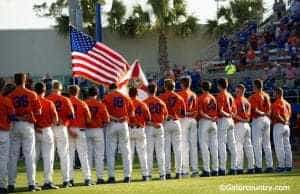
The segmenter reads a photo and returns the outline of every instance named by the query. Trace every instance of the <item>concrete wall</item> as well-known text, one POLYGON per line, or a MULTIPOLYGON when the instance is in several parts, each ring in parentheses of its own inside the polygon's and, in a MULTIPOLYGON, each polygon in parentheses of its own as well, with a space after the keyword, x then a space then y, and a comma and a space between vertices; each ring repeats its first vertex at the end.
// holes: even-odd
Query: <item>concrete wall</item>
MULTIPOLYGON (((42 75, 48 72, 54 75, 64 75, 70 73, 69 50, 69 42, 68 38, 59 36, 53 29, 48 29, 44 30, 18 30, 0 31, 0 76, 7 76, 11 75, 15 72, 29 72, 35 75, 42 75)), ((135 59, 139 59, 143 66, 143 69, 147 72, 156 72, 159 68, 157 62, 158 45, 157 36, 154 34, 147 34, 144 38, 138 39, 132 39, 122 38, 118 35, 106 30, 104 32, 104 42, 108 45, 120 52, 131 62, 135 59)), ((168 49, 169 47, 169 56, 170 62, 182 65, 191 64, 200 58, 200 50, 207 47, 211 41, 208 38, 204 36, 202 31, 200 31, 189 38, 183 39, 179 38, 174 35, 170 35, 168 49)))

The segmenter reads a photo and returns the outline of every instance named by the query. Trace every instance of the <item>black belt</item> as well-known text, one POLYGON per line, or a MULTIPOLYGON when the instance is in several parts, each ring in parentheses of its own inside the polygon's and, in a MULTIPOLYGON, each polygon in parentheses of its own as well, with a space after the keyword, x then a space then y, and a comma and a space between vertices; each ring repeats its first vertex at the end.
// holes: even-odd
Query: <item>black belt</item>
POLYGON ((166 121, 177 121, 178 119, 167 118, 166 121))
POLYGON ((84 129, 78 129, 83 132, 84 131, 86 130, 84 129))

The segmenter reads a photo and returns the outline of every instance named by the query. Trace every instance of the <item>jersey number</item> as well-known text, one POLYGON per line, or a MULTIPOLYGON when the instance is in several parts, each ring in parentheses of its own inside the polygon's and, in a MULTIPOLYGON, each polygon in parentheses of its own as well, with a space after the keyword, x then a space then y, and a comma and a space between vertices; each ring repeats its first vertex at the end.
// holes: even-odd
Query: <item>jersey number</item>
POLYGON ((57 112, 63 111, 62 110, 62 102, 60 101, 55 101, 55 105, 57 112))
POLYGON ((16 108, 24 108, 28 107, 29 104, 28 97, 25 95, 21 96, 18 96, 14 97, 14 103, 16 108))
POLYGON ((209 110, 216 110, 216 104, 213 100, 209 100, 211 101, 207 104, 209 105, 207 106, 209 110))
POLYGON ((155 113, 160 114, 161 112, 161 105, 157 103, 158 104, 151 104, 149 105, 149 109, 151 113, 155 113))
POLYGON ((169 108, 173 108, 175 106, 176 102, 176 97, 169 97, 168 100, 168 106, 169 108))
POLYGON ((123 98, 121 97, 115 97, 113 100, 113 106, 118 108, 122 108, 124 104, 123 98))
POLYGON ((138 106, 135 111, 135 115, 140 116, 142 115, 142 108, 139 106, 138 106))
POLYGON ((91 112, 93 118, 94 117, 96 116, 98 112, 98 108, 96 107, 90 106, 89 108, 91 112))

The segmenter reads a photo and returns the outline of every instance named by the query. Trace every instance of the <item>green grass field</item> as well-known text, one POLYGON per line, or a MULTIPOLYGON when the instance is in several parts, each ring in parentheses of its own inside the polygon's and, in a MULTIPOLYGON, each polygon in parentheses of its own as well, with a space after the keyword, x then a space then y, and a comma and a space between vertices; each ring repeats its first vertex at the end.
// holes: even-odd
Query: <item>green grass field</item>
MULTIPOLYGON (((149 182, 141 182, 140 170, 136 164, 133 171, 133 182, 130 184, 121 183, 123 177, 121 166, 118 166, 117 173, 117 179, 120 183, 111 185, 107 184, 101 185, 96 185, 89 187, 82 186, 83 179, 80 170, 76 170, 75 177, 76 186, 71 188, 65 189, 42 191, 39 193, 56 194, 83 194, 87 193, 92 194, 96 193, 103 194, 130 194, 134 193, 139 194, 151 194, 149 193, 158 194, 195 194, 199 193, 204 194, 211 193, 209 194, 220 193, 249 193, 247 192, 256 193, 291 193, 300 194, 300 170, 299 166, 290 173, 282 173, 251 175, 230 176, 222 177, 212 177, 204 178, 200 177, 194 178, 187 178, 180 180, 175 180, 159 181, 157 170, 153 174, 153 180, 149 182), (224 189, 232 189, 234 185, 243 186, 267 186, 274 187, 271 189, 277 189, 279 190, 259 191, 234 191, 232 190, 224 191, 224 189)), ((17 181, 17 192, 23 193, 27 190, 26 179, 26 173, 24 172, 24 168, 20 168, 17 181)), ((61 177, 60 170, 56 168, 54 176, 54 181, 57 185, 61 183, 61 177)), ((41 185, 43 182, 43 174, 40 166, 37 173, 37 180, 41 185)), ((94 170, 93 172, 93 178, 96 179, 94 170)))

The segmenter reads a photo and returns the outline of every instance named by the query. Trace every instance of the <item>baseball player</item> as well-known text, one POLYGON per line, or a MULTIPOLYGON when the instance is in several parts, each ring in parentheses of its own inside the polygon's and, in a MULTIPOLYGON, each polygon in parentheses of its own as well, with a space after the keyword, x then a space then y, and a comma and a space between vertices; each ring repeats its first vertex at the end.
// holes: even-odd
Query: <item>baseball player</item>
POLYGON ((184 100, 186 108, 186 117, 180 119, 180 121, 182 128, 182 152, 183 166, 183 170, 182 175, 185 176, 189 175, 190 165, 191 162, 192 173, 192 177, 194 177, 198 175, 198 158, 197 131, 197 122, 195 118, 196 118, 197 114, 197 97, 195 93, 190 90, 191 83, 191 79, 189 77, 185 77, 181 79, 181 86, 182 90, 177 93, 184 99, 184 100))
POLYGON ((165 173, 166 175, 165 166, 165 160, 164 133, 164 129, 162 124, 166 119, 168 114, 166 106, 164 102, 156 96, 157 88, 156 84, 151 83, 148 87, 148 93, 149 97, 144 101, 147 105, 149 109, 151 115, 151 119, 147 124, 146 130, 147 154, 147 160, 149 175, 150 179, 152 177, 153 161, 153 157, 154 149, 156 154, 156 158, 158 165, 161 180, 166 180, 165 173))
POLYGON ((176 179, 180 179, 182 172, 182 131, 180 122, 179 118, 185 117, 186 109, 184 101, 178 94, 174 92, 175 86, 175 82, 170 79, 166 79, 164 84, 165 92, 159 97, 167 104, 168 114, 168 119, 164 122, 165 136, 165 145, 166 167, 166 179, 171 179, 171 145, 173 148, 175 157, 175 161, 176 179))
POLYGON ((14 77, 15 79, 16 89, 7 96, 12 100, 16 113, 16 117, 17 121, 14 124, 10 134, 10 139, 11 143, 10 150, 10 162, 8 172, 9 172, 8 189, 9 192, 14 192, 17 174, 17 164, 20 154, 20 148, 22 147, 23 154, 25 158, 26 169, 28 182, 29 188, 28 186, 29 191, 39 191, 42 189, 36 186, 35 177, 36 173, 35 152, 35 135, 34 124, 36 120, 35 116, 41 114, 41 105, 35 92, 29 90, 25 88, 26 78, 26 74, 22 73, 17 73, 14 77))
POLYGON ((88 124, 88 128, 86 131, 87 142, 88 148, 88 158, 91 169, 93 166, 93 160, 95 163, 96 172, 97 178, 97 184, 103 184, 104 182, 103 175, 104 177, 104 160, 105 146, 104 127, 108 124, 109 120, 109 115, 106 107, 101 101, 97 99, 99 93, 97 87, 91 87, 88 92, 90 97, 85 101, 88 106, 92 116, 91 122, 88 124))
POLYGON ((237 159, 237 174, 243 174, 244 156, 244 151, 247 158, 248 169, 247 173, 249 174, 253 174, 254 172, 254 157, 253 148, 251 140, 251 129, 249 124, 251 116, 251 106, 249 102, 245 96, 244 97, 245 91, 245 86, 241 84, 239 84, 236 88, 236 94, 235 101, 234 99, 236 109, 234 114, 235 126, 234 131, 236 139, 237 159))
POLYGON ((148 108, 146 104, 143 102, 137 99, 137 96, 138 92, 136 88, 133 87, 129 89, 129 95, 132 101, 134 109, 135 114, 134 117, 130 118, 129 126, 130 126, 129 130, 131 149, 132 159, 131 157, 131 162, 133 162, 134 158, 135 149, 136 149, 140 163, 142 171, 142 177, 143 181, 148 181, 149 179, 147 160, 146 136, 145 131, 145 125, 150 119, 150 113, 148 108))
POLYGON ((251 106, 252 128, 252 141, 254 150, 255 162, 255 173, 262 173, 262 146, 265 154, 267 168, 266 168, 265 172, 273 172, 273 163, 271 147, 270 140, 270 121, 269 117, 271 112, 271 104, 269 95, 263 91, 263 81, 258 79, 254 81, 254 93, 249 99, 251 106))
POLYGON ((5 96, 4 95, 4 91, 5 81, 1 77, 0 82, 0 116, 1 114, 0 121, 0 193, 7 193, 7 182, 8 172, 7 165, 9 161, 9 149, 10 145, 9 130, 10 132, 12 126, 11 121, 13 119, 15 112, 13 105, 10 99, 5 96))
POLYGON ((228 80, 222 77, 218 82, 218 88, 220 92, 219 93, 216 98, 217 102, 218 114, 218 119, 217 123, 218 127, 218 138, 219 160, 219 175, 222 176, 226 175, 226 167, 227 155, 226 146, 227 144, 231 155, 231 168, 229 174, 233 175, 236 174, 236 145, 234 131, 234 122, 232 116, 234 109, 234 99, 231 95, 227 90, 228 86, 228 80))
POLYGON ((211 87, 211 83, 205 80, 202 84, 202 88, 203 94, 199 96, 197 100, 197 104, 199 123, 199 142, 200 144, 203 163, 203 168, 202 177, 214 176, 218 176, 219 165, 218 154, 218 137, 217 122, 216 124, 218 114, 217 109, 217 104, 216 100, 214 96, 210 94, 211 87), (210 168, 210 158, 212 162, 212 171, 210 168))
POLYGON ((110 115, 111 121, 110 125, 107 130, 107 161, 108 165, 109 177, 108 183, 115 183, 115 155, 118 142, 119 142, 119 147, 121 151, 122 155, 123 162, 124 168, 124 183, 130 183, 131 181, 132 166, 131 165, 131 154, 129 134, 128 123, 130 117, 134 115, 132 102, 131 102, 130 98, 117 91, 117 84, 110 84, 110 93, 105 96, 103 101, 107 108, 110 115))
POLYGON ((82 169, 82 172, 85 179, 83 184, 87 186, 92 186, 91 177, 91 172, 88 160, 88 151, 86 135, 85 130, 90 122, 91 124, 91 114, 87 104, 83 101, 79 99, 80 89, 78 85, 74 85, 69 87, 70 100, 74 108, 74 112, 75 114, 74 118, 70 120, 69 128, 69 134, 70 168, 70 184, 74 187, 73 172, 74 168, 73 165, 75 157, 75 150, 77 150, 82 169))
POLYGON ((38 163, 39 157, 42 153, 44 172, 44 178, 45 182, 43 188, 44 189, 57 189, 60 187, 55 186, 52 181, 53 170, 54 160, 54 137, 53 132, 51 126, 58 123, 58 116, 53 102, 45 98, 46 87, 44 83, 37 83, 34 88, 39 97, 40 102, 42 107, 41 111, 41 115, 36 116, 35 130, 36 146, 36 163, 38 163))
POLYGON ((70 172, 69 143, 67 126, 68 126, 70 119, 74 118, 74 113, 73 106, 68 98, 61 95, 62 88, 62 84, 58 81, 53 81, 51 94, 47 96, 47 99, 51 100, 55 105, 58 116, 59 121, 57 125, 52 126, 52 129, 54 134, 54 138, 55 146, 57 150, 60 161, 60 168, 62 173, 63 181, 63 187, 68 187, 72 185, 69 183, 70 179, 70 172))
POLYGON ((292 157, 291 146, 289 138, 290 138, 290 133, 289 122, 291 115, 291 107, 289 103, 283 98, 283 92, 282 88, 278 88, 276 89, 275 90, 275 95, 276 99, 274 103, 272 105, 272 114, 271 116, 273 124, 273 135, 275 150, 278 162, 278 166, 276 170, 278 172, 291 171, 292 169, 292 157))

